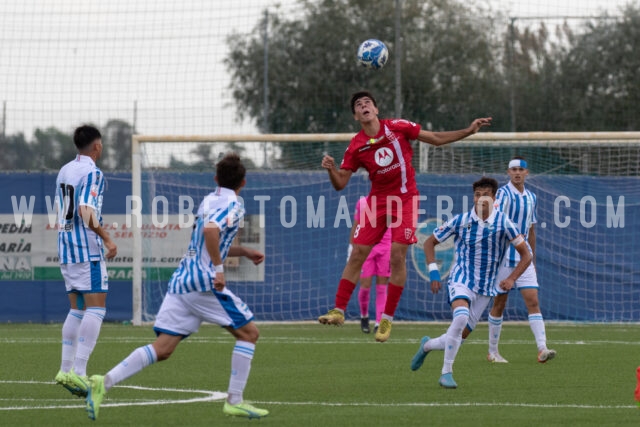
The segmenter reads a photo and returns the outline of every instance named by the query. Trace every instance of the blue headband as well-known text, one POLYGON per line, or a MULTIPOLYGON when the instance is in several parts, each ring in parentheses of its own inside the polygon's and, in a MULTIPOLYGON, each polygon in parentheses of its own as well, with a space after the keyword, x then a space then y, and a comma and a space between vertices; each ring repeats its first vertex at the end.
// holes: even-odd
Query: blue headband
POLYGON ((519 159, 514 159, 509 162, 508 167, 509 169, 517 167, 520 167, 526 169, 528 168, 527 162, 525 160, 519 159))

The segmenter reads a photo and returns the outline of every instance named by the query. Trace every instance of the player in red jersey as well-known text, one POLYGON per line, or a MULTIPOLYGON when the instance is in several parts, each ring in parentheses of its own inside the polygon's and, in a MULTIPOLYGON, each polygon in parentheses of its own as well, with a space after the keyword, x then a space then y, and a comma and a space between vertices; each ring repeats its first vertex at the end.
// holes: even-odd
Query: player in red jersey
POLYGON ((350 104, 354 119, 360 122, 362 129, 352 139, 342 161, 340 168, 336 169, 334 158, 325 154, 322 160, 322 167, 327 169, 332 186, 338 191, 346 187, 352 174, 361 167, 367 170, 372 184, 368 198, 369 204, 362 212, 354 237, 353 250, 345 267, 336 294, 335 307, 317 320, 324 324, 342 325, 344 321, 344 312, 358 280, 362 266, 373 246, 380 241, 387 228, 392 228, 391 272, 385 309, 375 339, 383 343, 389 338, 392 320, 406 281, 406 256, 409 246, 417 241, 415 234, 418 210, 418 193, 412 161, 413 152, 410 141, 415 139, 432 145, 439 146, 460 140, 479 131, 482 127, 491 125, 491 118, 477 118, 467 128, 454 131, 434 132, 423 130, 420 125, 403 119, 379 119, 377 104, 372 94, 367 91, 361 91, 352 95, 350 104))

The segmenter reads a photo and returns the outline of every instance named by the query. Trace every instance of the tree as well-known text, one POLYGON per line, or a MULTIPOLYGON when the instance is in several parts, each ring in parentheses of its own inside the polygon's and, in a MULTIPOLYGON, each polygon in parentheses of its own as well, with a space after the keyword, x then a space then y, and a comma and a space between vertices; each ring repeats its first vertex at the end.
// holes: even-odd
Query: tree
POLYGON ((550 131, 559 130, 558 111, 560 107, 560 100, 558 95, 562 90, 560 82, 560 62, 570 48, 574 35, 566 22, 555 27, 551 32, 543 21, 536 30, 526 26, 521 28, 512 21, 505 39, 505 69, 507 73, 510 87, 513 85, 514 105, 514 112, 516 131, 524 132, 529 131, 550 131))
POLYGON ((126 121, 118 119, 112 119, 107 122, 102 131, 104 151, 101 161, 102 167, 106 170, 131 170, 131 139, 133 132, 133 127, 126 121))
POLYGON ((34 133, 34 140, 32 144, 34 162, 31 166, 35 169, 49 169, 53 170, 58 169, 67 162, 74 158, 77 153, 76 147, 73 142, 72 136, 54 127, 50 127, 44 130, 37 128, 34 133))
MULTIPOLYGON (((269 70, 269 92, 268 131, 275 133, 308 133, 357 131, 357 126, 348 107, 349 94, 365 87, 375 93, 381 110, 381 117, 393 116, 392 108, 395 90, 393 61, 402 61, 402 96, 404 103, 402 116, 425 125, 432 122, 434 129, 448 129, 464 126, 477 115, 494 115, 498 129, 508 109, 503 95, 505 86, 495 54, 498 44, 492 37, 494 19, 491 12, 471 3, 454 0, 423 1, 419 0, 402 1, 402 16, 403 52, 397 52, 394 45, 395 21, 394 1, 375 2, 360 0, 300 0, 304 14, 299 18, 287 19, 276 12, 268 16, 269 70), (356 65, 355 56, 358 45, 365 39, 374 37, 383 40, 390 49, 390 60, 384 69, 377 71, 365 70, 356 65)), ((235 34, 228 38, 230 52, 225 62, 232 76, 231 87, 240 118, 248 117, 260 124, 263 117, 264 22, 260 22, 250 35, 235 34)), ((306 160, 315 166, 327 148, 325 144, 288 144, 280 144, 281 164, 290 165, 295 161, 306 160)), ((339 158, 345 147, 334 147, 333 155, 339 158)))
POLYGON ((4 138, 5 139, 0 138, 2 149, 2 154, 0 157, 0 169, 5 171, 8 170, 28 170, 33 168, 34 153, 30 144, 26 141, 23 133, 19 133, 14 135, 10 135, 4 138))
POLYGON ((608 19, 605 15, 588 24, 585 32, 576 38, 575 43, 561 63, 560 87, 564 89, 561 93, 562 110, 561 125, 562 130, 617 131, 627 131, 640 129, 640 117, 637 112, 637 106, 640 99, 640 58, 637 53, 637 48, 640 44, 640 6, 629 5, 623 11, 622 19, 608 19))

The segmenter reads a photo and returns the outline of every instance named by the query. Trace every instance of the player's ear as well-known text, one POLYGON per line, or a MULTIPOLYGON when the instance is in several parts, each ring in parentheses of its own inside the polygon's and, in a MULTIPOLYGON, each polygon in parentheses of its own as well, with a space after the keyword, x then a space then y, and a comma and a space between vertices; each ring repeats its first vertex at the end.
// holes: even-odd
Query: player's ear
POLYGON ((217 185, 218 183, 218 179, 216 174, 214 177, 214 181, 215 181, 217 185))

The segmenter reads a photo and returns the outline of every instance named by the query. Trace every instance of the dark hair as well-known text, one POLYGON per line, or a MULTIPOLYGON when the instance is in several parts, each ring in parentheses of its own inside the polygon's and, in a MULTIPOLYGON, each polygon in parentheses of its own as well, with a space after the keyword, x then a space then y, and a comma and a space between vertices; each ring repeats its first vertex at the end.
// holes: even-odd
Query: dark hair
POLYGON ((355 114, 355 104, 357 100, 362 98, 367 97, 371 99, 375 107, 377 108, 377 104, 375 99, 372 94, 368 91, 364 90, 366 91, 361 91, 354 93, 351 97, 350 103, 352 114, 355 114))
POLYGON ((524 160, 526 163, 526 159, 524 157, 520 156, 514 156, 510 159, 513 160, 524 160))
POLYGON ((495 195, 497 192, 499 184, 498 183, 494 178, 487 177, 483 177, 472 184, 474 193, 476 189, 481 188, 491 188, 492 192, 492 195, 496 196, 495 195))
POLYGON ((74 143, 78 150, 82 151, 92 144, 95 141, 102 138, 100 131, 96 128, 92 126, 88 125, 83 125, 75 129, 73 140, 74 138, 74 143))
POLYGON ((237 153, 233 152, 228 152, 216 165, 216 173, 217 181, 219 186, 231 189, 235 191, 242 186, 242 182, 245 177, 246 169, 237 153))

